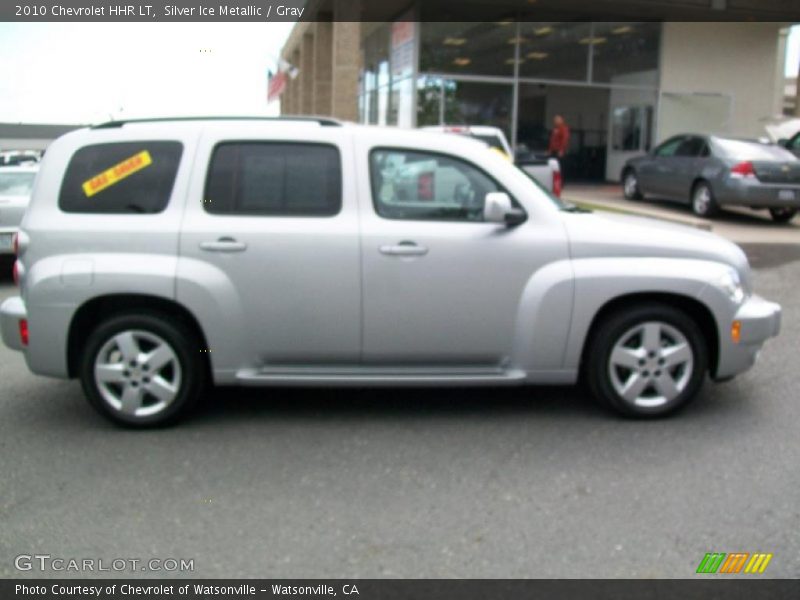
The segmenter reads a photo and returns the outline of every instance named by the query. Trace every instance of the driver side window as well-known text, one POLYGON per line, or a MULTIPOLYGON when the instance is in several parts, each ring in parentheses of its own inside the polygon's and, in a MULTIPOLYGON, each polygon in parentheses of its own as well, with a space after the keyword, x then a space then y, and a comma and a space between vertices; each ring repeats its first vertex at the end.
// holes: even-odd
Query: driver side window
POLYGON ((484 198, 488 192, 503 191, 492 178, 476 167, 460 159, 442 154, 396 149, 374 149, 370 155, 370 165, 373 200, 377 213, 384 218, 418 220, 483 221, 484 198))

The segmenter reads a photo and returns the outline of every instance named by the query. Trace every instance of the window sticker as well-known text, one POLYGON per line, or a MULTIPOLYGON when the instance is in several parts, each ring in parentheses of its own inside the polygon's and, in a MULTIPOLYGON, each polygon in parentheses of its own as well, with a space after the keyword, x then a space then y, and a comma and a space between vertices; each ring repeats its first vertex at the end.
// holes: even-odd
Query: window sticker
POLYGON ((100 192, 152 164, 152 159, 150 154, 146 149, 133 156, 124 160, 84 182, 82 185, 86 197, 90 197, 100 192))

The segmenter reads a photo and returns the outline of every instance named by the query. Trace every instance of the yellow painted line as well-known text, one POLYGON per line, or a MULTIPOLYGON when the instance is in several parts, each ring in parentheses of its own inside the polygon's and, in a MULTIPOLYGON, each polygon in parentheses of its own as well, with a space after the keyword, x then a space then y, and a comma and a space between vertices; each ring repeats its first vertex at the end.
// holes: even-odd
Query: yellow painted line
POLYGON ((759 573, 763 573, 766 569, 770 561, 773 556, 773 554, 765 554, 763 562, 760 567, 759 573))
POLYGON ((744 572, 746 573, 763 573, 767 565, 773 556, 772 554, 754 553, 744 572))
POLYGON ((152 158, 148 151, 145 150, 133 156, 120 162, 86 181, 82 185, 83 191, 88 198, 104 190, 120 181, 152 164, 152 158))

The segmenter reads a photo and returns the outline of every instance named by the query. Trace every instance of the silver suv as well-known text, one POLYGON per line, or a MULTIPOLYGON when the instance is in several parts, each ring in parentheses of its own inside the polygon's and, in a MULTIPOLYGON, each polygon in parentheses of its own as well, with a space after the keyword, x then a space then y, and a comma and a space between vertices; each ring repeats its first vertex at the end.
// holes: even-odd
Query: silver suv
POLYGON ((22 353, 34 374, 80 379, 90 404, 118 423, 134 426, 161 425, 187 413, 209 383, 246 386, 347 385, 367 386, 573 384, 582 376, 599 401, 628 416, 653 417, 673 412, 695 396, 707 375, 725 380, 751 367, 764 341, 779 332, 781 308, 752 294, 749 263, 738 246, 705 232, 627 216, 592 214, 558 202, 487 145, 461 137, 394 129, 353 126, 325 120, 177 119, 111 123, 70 133, 53 143, 45 156, 17 241, 20 296, 6 300, 0 309, 3 340, 22 353))

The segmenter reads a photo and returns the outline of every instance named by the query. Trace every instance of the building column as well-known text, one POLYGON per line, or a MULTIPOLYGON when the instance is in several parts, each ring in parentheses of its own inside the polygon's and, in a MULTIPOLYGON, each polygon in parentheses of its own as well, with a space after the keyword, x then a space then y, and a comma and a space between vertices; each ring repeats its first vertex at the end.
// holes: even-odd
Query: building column
POLYGON ((312 32, 304 33, 301 44, 301 52, 299 68, 300 72, 298 77, 302 91, 302 104, 300 108, 300 113, 306 115, 312 114, 314 109, 314 81, 315 77, 314 50, 314 37, 312 32))
POLYGON ((291 87, 288 81, 280 97, 280 115, 287 115, 291 113, 291 87))
POLYGON ((340 119, 354 121, 358 121, 358 81, 361 64, 360 40, 361 26, 359 20, 362 3, 358 0, 350 2, 334 2, 334 16, 332 42, 332 115, 340 119))
POLYGON ((331 96, 332 86, 332 44, 333 26, 331 22, 320 21, 316 23, 313 48, 314 54, 314 68, 313 101, 312 113, 323 117, 332 115, 332 100, 331 96))
MULTIPOLYGON (((293 116, 301 113, 302 103, 302 89, 300 85, 300 73, 298 76, 293 79, 289 79, 292 92, 292 103, 291 107, 293 116)), ((300 57, 300 49, 298 48, 292 52, 290 62, 293 67, 299 67, 300 57)))

